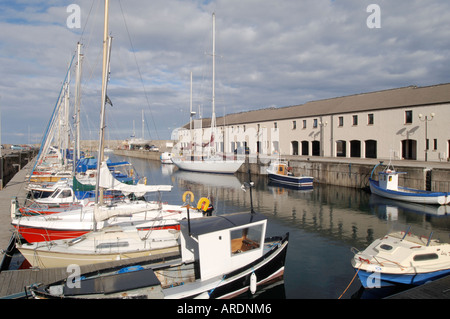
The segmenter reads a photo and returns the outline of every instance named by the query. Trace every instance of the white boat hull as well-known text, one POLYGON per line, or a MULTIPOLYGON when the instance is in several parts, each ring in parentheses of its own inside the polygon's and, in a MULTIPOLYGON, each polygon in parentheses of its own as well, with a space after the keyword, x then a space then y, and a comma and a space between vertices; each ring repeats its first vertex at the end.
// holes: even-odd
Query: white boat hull
POLYGON ((371 192, 376 195, 391 199, 405 201, 415 203, 427 204, 442 205, 448 205, 450 202, 450 197, 449 193, 437 192, 430 192, 400 187, 398 187, 398 190, 384 189, 380 187, 377 181, 369 179, 371 192))
POLYGON ((173 163, 180 169, 190 171, 211 173, 234 174, 240 167, 244 162, 243 160, 216 160, 194 161, 175 159, 173 159, 173 163))

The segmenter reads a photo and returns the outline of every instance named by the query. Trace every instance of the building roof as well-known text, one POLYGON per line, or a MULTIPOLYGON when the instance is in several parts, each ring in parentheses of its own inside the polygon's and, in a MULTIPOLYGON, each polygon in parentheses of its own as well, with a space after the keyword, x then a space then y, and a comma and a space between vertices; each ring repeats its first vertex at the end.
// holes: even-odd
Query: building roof
MULTIPOLYGON (((304 104, 284 107, 262 109, 230 114, 216 118, 216 126, 263 122, 295 118, 301 118, 355 112, 373 111, 387 109, 407 107, 412 107, 446 103, 450 103, 450 83, 423 87, 413 86, 352 95, 308 102, 304 104)), ((211 118, 204 118, 202 121, 202 127, 209 127, 211 122, 211 118)), ((189 128, 189 123, 184 126, 184 128, 189 128)))

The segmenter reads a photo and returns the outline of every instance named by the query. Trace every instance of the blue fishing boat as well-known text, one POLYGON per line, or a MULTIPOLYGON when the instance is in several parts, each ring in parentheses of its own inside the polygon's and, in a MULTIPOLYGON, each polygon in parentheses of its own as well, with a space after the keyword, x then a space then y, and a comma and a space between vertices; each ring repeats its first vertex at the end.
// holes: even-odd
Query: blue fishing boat
POLYGON ((372 171, 369 181, 371 193, 387 198, 391 199, 423 204, 446 205, 450 204, 450 193, 446 192, 438 192, 422 190, 398 186, 399 175, 407 173, 405 172, 398 172, 389 164, 385 169, 378 173, 378 181, 373 179, 374 170, 381 164, 376 165, 372 171))

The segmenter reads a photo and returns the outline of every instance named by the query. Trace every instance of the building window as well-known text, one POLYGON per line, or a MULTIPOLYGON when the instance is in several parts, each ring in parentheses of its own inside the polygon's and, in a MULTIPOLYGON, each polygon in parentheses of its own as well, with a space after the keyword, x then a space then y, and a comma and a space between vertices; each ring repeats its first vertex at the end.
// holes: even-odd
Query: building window
POLYGON ((313 128, 317 128, 318 124, 318 120, 316 119, 314 119, 313 122, 313 128))
POLYGON ((341 127, 344 125, 344 121, 343 116, 340 116, 338 119, 338 126, 341 127))
POLYGON ((437 150, 437 139, 434 139, 434 150, 437 150))
POLYGON ((306 129, 307 127, 307 121, 305 120, 303 120, 303 129, 306 129))
POLYGON ((277 130, 277 122, 274 122, 274 129, 277 130))
POLYGON ((358 125, 358 116, 357 115, 353 115, 352 117, 352 121, 354 126, 358 125))
POLYGON ((293 124, 292 130, 293 128, 295 131, 296 127, 296 121, 294 120, 292 124, 293 124))
POLYGON ((407 110, 409 111, 405 111, 405 124, 410 124, 412 123, 413 115, 411 110, 407 110))
POLYGON ((373 114, 368 114, 368 125, 373 125, 374 123, 374 118, 373 114))

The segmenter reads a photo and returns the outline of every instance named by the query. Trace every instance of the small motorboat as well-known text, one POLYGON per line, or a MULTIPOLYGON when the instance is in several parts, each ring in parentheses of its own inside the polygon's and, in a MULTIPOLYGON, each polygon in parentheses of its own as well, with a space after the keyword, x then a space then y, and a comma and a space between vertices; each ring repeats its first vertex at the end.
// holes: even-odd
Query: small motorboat
POLYGON ((291 167, 289 167, 286 161, 277 160, 277 161, 272 162, 267 170, 269 181, 280 185, 304 189, 311 189, 313 186, 313 177, 307 176, 298 176, 294 175, 291 167))
POLYGON ((389 164, 385 169, 378 173, 378 181, 373 179, 373 174, 378 164, 373 168, 369 181, 371 193, 387 198, 404 201, 423 204, 446 205, 450 204, 450 193, 446 192, 436 192, 402 187, 398 186, 398 179, 400 174, 406 174, 406 172, 398 172, 389 164))
POLYGON ((376 240, 371 244, 362 252, 356 251, 351 263, 357 273, 364 288, 379 288, 398 285, 420 285, 450 274, 450 244, 446 243, 441 243, 437 240, 431 238, 432 234, 428 237, 420 237, 408 232, 395 232, 376 240))

